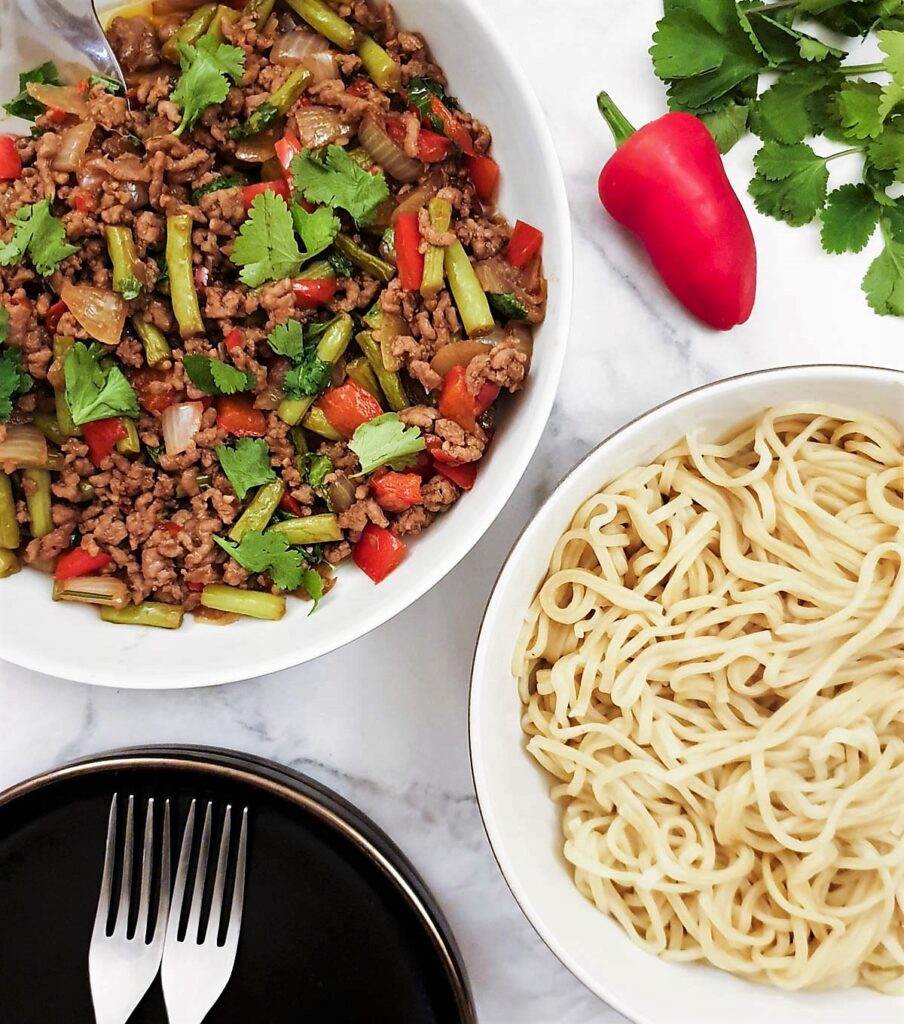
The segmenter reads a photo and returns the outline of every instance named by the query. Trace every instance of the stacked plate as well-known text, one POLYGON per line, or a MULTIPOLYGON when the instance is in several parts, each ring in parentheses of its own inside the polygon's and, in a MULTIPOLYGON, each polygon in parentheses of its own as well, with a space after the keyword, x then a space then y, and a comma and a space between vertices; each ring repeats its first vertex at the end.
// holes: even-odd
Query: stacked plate
MULTIPOLYGON (((192 799, 250 807, 249 862, 244 916, 237 963, 228 988, 207 1019, 210 1024, 256 1021, 404 1021, 408 1024, 471 1023, 476 1019, 462 960, 441 911, 402 852, 362 813, 325 787, 284 767, 243 754, 196 747, 152 747, 110 752, 49 772, 0 794, 0 1007, 0 1019, 32 1024, 60 1021, 89 1024, 94 1020, 88 983, 87 954, 99 888, 109 803, 113 793, 171 800, 178 828, 192 799)), ((157 982, 132 1018, 133 1024, 166 1024, 166 1014, 157 982)))

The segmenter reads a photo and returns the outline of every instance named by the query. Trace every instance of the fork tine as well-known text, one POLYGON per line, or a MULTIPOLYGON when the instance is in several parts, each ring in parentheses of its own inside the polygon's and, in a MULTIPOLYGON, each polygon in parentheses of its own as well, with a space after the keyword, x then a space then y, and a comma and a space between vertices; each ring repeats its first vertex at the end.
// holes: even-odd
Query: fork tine
POLYGON ((235 875, 228 928, 224 945, 234 950, 237 948, 242 918, 246 870, 247 846, 248 808, 244 807, 236 863, 235 875))
POLYGON ((147 930, 153 865, 154 843, 154 798, 149 798, 146 810, 142 857, 142 864, 138 913, 134 936, 139 942, 143 943, 147 942, 147 930))
POLYGON ((170 902, 170 859, 171 855, 170 820, 170 802, 167 798, 164 807, 162 850, 160 873, 160 887, 157 914, 154 930, 155 937, 161 936, 168 921, 170 902))
POLYGON ((183 835, 174 889, 170 906, 170 913, 167 928, 167 944, 178 941, 178 934, 182 914, 184 897, 193 837, 196 806, 196 801, 192 800, 183 835))
POLYGON ((124 844, 122 871, 119 902, 114 930, 127 934, 130 908, 134 843, 134 796, 130 795, 128 799, 124 844))
POLYGON ((208 802, 199 850, 192 896, 190 914, 186 932, 186 941, 200 942, 200 923, 209 854, 212 823, 212 802, 208 802))
POLYGON ((117 815, 117 794, 113 794, 108 817, 108 825, 105 849, 105 857, 101 885, 94 926, 94 935, 101 931, 105 936, 108 924, 112 884, 115 860, 117 815))
POLYGON ((231 804, 225 810, 224 821, 218 856, 213 895, 205 940, 217 943, 221 918, 231 834, 231 804))

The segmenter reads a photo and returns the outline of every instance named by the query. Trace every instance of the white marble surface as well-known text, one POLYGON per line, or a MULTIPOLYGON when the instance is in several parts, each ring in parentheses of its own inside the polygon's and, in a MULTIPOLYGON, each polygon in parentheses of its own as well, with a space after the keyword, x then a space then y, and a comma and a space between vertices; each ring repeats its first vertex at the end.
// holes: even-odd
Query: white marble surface
MULTIPOLYGON (((41 676, 0 662, 0 788, 73 757, 116 746, 155 742, 193 742, 242 749, 289 764, 323 781, 363 808, 405 848, 438 896, 465 952, 481 1020, 487 1024, 607 1024, 624 1019, 591 995, 559 965, 521 916, 497 869, 483 832, 472 789, 468 758, 466 713, 469 664, 478 623, 497 568, 520 528, 563 473, 596 442, 622 423, 673 394, 718 378, 761 367, 804 362, 855 362, 904 368, 904 322, 873 318, 858 293, 865 257, 821 257, 813 228, 795 232, 752 215, 762 260, 760 300, 751 323, 728 336, 712 334, 690 322, 649 275, 638 248, 615 229, 598 208, 594 181, 612 146, 594 108, 595 91, 608 86, 638 122, 662 112, 661 96, 644 54, 660 2, 654 0, 485 0, 485 5, 532 73, 556 138, 568 182, 576 234, 577 284, 572 347, 554 419, 521 487, 480 545, 453 574, 415 607, 367 639, 299 670, 223 688, 180 693, 104 691, 41 676)), ((730 162, 740 184, 752 150, 744 146, 730 162)))

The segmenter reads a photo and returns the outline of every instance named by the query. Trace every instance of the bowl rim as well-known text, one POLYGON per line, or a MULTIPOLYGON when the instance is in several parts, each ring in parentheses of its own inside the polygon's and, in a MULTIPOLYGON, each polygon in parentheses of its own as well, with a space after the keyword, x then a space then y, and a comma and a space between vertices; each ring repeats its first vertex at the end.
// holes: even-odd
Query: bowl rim
POLYGON ((688 390, 647 409, 610 433, 595 445, 562 476, 519 532, 498 571, 480 621, 472 659, 468 698, 468 752, 470 769, 479 815, 494 859, 506 885, 520 910, 540 940, 559 962, 593 994, 636 1024, 663 1024, 631 1008, 618 993, 573 961, 560 940, 545 923, 542 915, 534 905, 532 897, 512 866, 508 852, 508 845, 488 808, 489 800, 482 746, 477 739, 480 695, 486 686, 490 671, 480 663, 488 618, 497 600, 502 579, 520 551, 525 536, 535 523, 557 500, 565 485, 610 443, 642 422, 666 409, 684 403, 691 404, 701 395, 752 379, 772 379, 802 375, 835 379, 840 373, 855 374, 864 378, 899 379, 904 387, 904 369, 864 364, 827 363, 823 364, 797 364, 753 370, 715 380, 688 390))
POLYGON ((420 583, 390 598, 373 603, 375 611, 366 617, 348 621, 321 638, 316 632, 304 645, 266 656, 262 651, 253 663, 246 658, 236 658, 235 668, 222 668, 213 679, 200 665, 186 670, 169 664, 167 681, 132 660, 127 666, 110 663, 98 668, 85 661, 68 658, 52 648, 34 652, 28 649, 7 650, 0 635, 0 659, 21 668, 80 683, 120 689, 147 690, 192 689, 260 678, 277 672, 301 666, 343 648, 375 631, 422 598, 450 574, 484 537, 519 486, 548 424, 559 390, 571 332, 574 288, 574 232, 563 171, 549 123, 526 71, 498 28, 477 0, 456 0, 468 13, 496 55, 521 97, 523 117, 532 130, 541 164, 548 171, 546 194, 550 212, 549 219, 561 232, 561 253, 554 269, 558 287, 558 300, 548 343, 549 363, 538 394, 536 410, 520 430, 521 443, 509 462, 510 484, 487 494, 481 525, 472 534, 462 533, 459 540, 434 553, 432 561, 425 561, 420 583))

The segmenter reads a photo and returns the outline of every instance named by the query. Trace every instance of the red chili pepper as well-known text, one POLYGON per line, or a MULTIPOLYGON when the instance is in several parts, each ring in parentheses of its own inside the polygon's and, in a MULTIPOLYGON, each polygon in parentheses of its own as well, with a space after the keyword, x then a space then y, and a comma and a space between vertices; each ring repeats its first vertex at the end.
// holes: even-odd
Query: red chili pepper
POLYGON ((68 113, 62 109, 50 107, 46 112, 45 117, 54 124, 61 124, 68 118, 68 113))
POLYGON ((286 182, 290 186, 294 184, 291 169, 292 160, 304 150, 298 136, 287 130, 282 137, 274 145, 276 157, 282 167, 286 182))
POLYGON ((314 309, 330 301, 335 295, 337 288, 337 281, 333 278, 319 278, 317 279, 297 279, 292 281, 292 288, 295 299, 296 306, 303 309, 314 309))
POLYGON ((267 431, 267 422, 264 413, 253 406, 253 398, 249 395, 236 395, 234 396, 221 396, 216 399, 217 417, 217 426, 236 437, 264 437, 267 431))
POLYGON ((164 528, 170 535, 175 538, 181 533, 182 527, 177 523, 172 521, 165 524, 164 528))
MULTIPOLYGON (((418 146, 418 158, 425 163, 434 163, 441 162, 447 159, 452 149, 452 141, 444 136, 423 127, 419 133, 418 146)), ((403 121, 399 118, 389 118, 386 123, 386 129, 391 138, 400 146, 404 144, 407 132, 403 121)))
POLYGON ((145 411, 156 414, 160 414, 167 408, 179 400, 177 391, 172 385, 172 380, 169 374, 164 371, 146 367, 129 373, 129 380, 136 393, 140 405, 145 411))
POLYGON ((204 587, 204 584, 199 582, 188 581, 187 586, 190 591, 196 593, 203 591, 204 587))
POLYGON ((243 341, 243 336, 241 331, 238 327, 234 327, 225 337, 224 344, 227 350, 230 350, 240 346, 243 341))
POLYGON ((376 501, 385 511, 399 513, 421 503, 421 476, 414 472, 399 472, 389 471, 373 478, 370 483, 370 491, 376 501))
POLYGON ((425 255, 420 251, 421 237, 417 213, 403 213, 396 218, 394 229, 395 245, 401 287, 406 291, 418 291, 424 277, 425 255))
POLYGON ((95 212, 97 207, 97 194, 85 188, 77 188, 71 193, 72 203, 75 209, 80 212, 87 213, 95 212))
POLYGON ((345 90, 347 94, 359 98, 366 98, 369 94, 369 85, 365 78, 357 78, 348 85, 345 90))
POLYGON ((81 548, 73 548, 59 556, 54 571, 54 579, 62 581, 92 574, 105 567, 111 560, 111 556, 103 551, 93 555, 81 548))
POLYGON ((436 471, 454 483, 463 491, 469 491, 473 488, 477 473, 477 463, 473 462, 462 465, 452 465, 436 460, 436 471))
POLYGON ((284 493, 280 501, 279 506, 282 510, 294 516, 303 516, 303 511, 302 507, 297 500, 292 497, 290 493, 284 493))
POLYGON ((88 94, 90 87, 90 83, 88 78, 84 78, 78 82, 75 86, 76 90, 84 95, 88 94))
POLYGON ((466 368, 462 366, 454 366, 447 374, 444 380, 438 403, 439 411, 444 418, 451 419, 468 432, 477 433, 477 418, 490 407, 499 395, 499 387, 492 384, 484 384, 477 396, 472 395, 466 383, 466 368))
POLYGON ((45 315, 45 325, 48 331, 54 333, 58 326, 61 318, 64 313, 68 311, 68 307, 66 303, 60 300, 49 307, 45 315))
POLYGON ((382 415, 383 410, 378 401, 364 388, 354 381, 349 379, 341 385, 327 390, 316 403, 332 426, 346 438, 351 438, 360 425, 382 415))
POLYGON ((102 460, 111 454, 117 441, 124 439, 128 436, 125 428, 120 418, 108 418, 84 424, 82 428, 84 438, 89 450, 89 456, 96 467, 101 465, 102 460))
POLYGON ((543 235, 540 230, 525 222, 517 220, 505 253, 505 259, 513 266, 520 269, 526 266, 542 247, 543 235))
POLYGON ((402 561, 406 552, 406 545, 386 529, 371 522, 367 524, 359 541, 354 548, 353 557, 355 564, 377 584, 383 581, 402 561))
POLYGON ((469 175, 479 198, 483 201, 489 201, 496 192, 500 176, 500 167, 493 158, 484 155, 474 154, 466 158, 469 175))
POLYGON ((292 195, 288 184, 285 180, 276 180, 266 181, 242 187, 242 194, 245 211, 249 210, 255 198, 259 195, 267 191, 271 191, 285 199, 288 204, 292 195))
POLYGON ((599 176, 599 196, 604 207, 613 218, 640 238, 653 264, 669 289, 692 313, 711 326, 725 331, 748 320, 755 300, 757 271, 756 247, 749 221, 728 179, 717 147, 704 123, 687 113, 670 113, 636 131, 604 92, 600 94, 597 105, 613 131, 618 148, 599 176))
POLYGON ((13 180, 21 177, 22 169, 21 159, 13 136, 5 135, 0 135, 0 180, 13 180))

